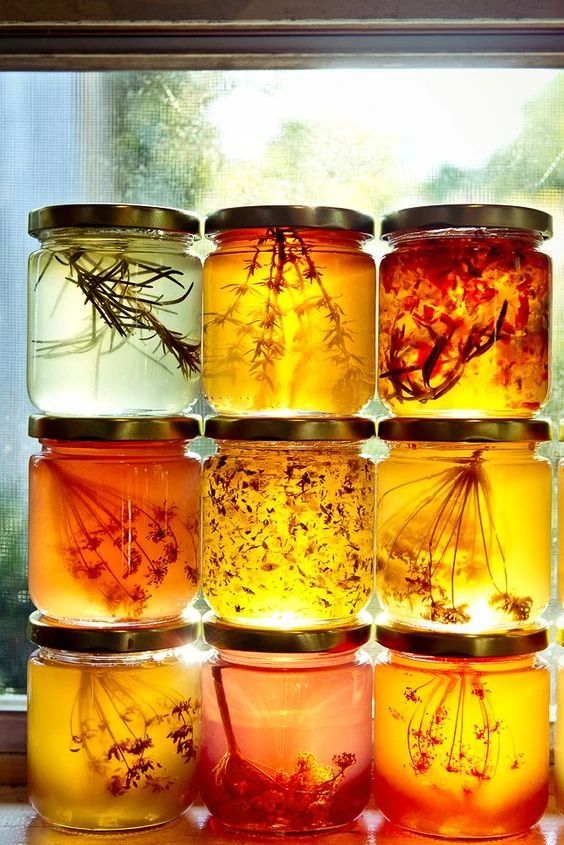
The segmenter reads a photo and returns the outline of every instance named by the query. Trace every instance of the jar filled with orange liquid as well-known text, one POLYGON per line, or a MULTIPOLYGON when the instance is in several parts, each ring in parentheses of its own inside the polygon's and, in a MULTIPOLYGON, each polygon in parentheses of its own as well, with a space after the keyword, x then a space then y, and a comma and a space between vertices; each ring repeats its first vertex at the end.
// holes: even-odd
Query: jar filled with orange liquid
POLYGON ((382 420, 377 430, 391 451, 378 465, 377 542, 377 592, 381 605, 390 615, 411 625, 441 629, 448 627, 476 631, 524 626, 544 611, 550 597, 551 567, 551 499, 552 483, 550 462, 537 454, 538 444, 551 439, 550 423, 543 420, 430 420, 399 418, 382 420))
POLYGON ((216 650, 202 668, 202 750, 199 775, 201 796, 214 817, 229 827, 256 833, 307 833, 338 828, 356 819, 366 807, 370 796, 372 716, 372 665, 370 657, 360 649, 370 638, 371 620, 359 619, 347 626, 313 631, 284 631, 238 628, 213 617, 204 619, 204 636, 216 650))
POLYGON ((30 657, 28 679, 28 780, 30 800, 35 810, 50 824, 81 830, 122 830, 160 825, 177 817, 191 805, 196 793, 196 766, 199 747, 200 696, 200 661, 197 650, 189 645, 198 637, 199 625, 197 614, 155 628, 129 629, 75 628, 51 624, 36 611, 30 618, 30 640, 40 647, 30 657))
POLYGON ((217 615, 236 624, 266 627, 308 627, 350 619, 366 607, 372 594, 374 566, 374 461, 361 453, 364 442, 374 434, 374 421, 364 418, 317 419, 241 418, 214 417, 206 419, 205 434, 217 440, 218 452, 203 462, 203 515, 202 586, 206 600, 217 615))
POLYGON ((29 511, 29 589, 34 604, 49 617, 79 624, 148 624, 177 617, 187 608, 197 591, 198 579, 200 512, 200 463, 197 455, 189 451, 189 440, 199 435, 199 421, 195 418, 72 418, 35 416, 30 419, 29 434, 41 440, 42 453, 30 458, 29 511))
POLYGON ((514 835, 525 831, 540 819, 546 807, 549 789, 549 668, 536 654, 549 644, 545 627, 477 635, 419 631, 385 620, 377 620, 376 640, 387 649, 377 659, 375 669, 375 750, 374 793, 377 805, 387 820, 416 832, 451 838, 481 838, 514 835))
POLYGON ((201 312, 202 261, 192 253, 193 241, 199 237, 200 221, 196 216, 180 209, 126 204, 77 204, 48 206, 29 213, 29 233, 41 243, 29 260, 28 357, 28 390, 31 401, 44 412, 73 415, 181 414, 195 402, 200 392, 201 312))
MULTIPOLYGON (((561 814, 564 814, 564 652, 560 647, 558 658, 556 674, 556 715, 554 745, 554 788, 557 808, 561 814)), ((560 618, 556 624, 556 641, 559 646, 564 646, 564 618, 560 618)))
POLYGON ((539 250, 544 240, 552 236, 552 217, 539 210, 512 206, 467 204, 407 208, 383 217, 381 235, 392 247, 380 265, 378 391, 382 401, 393 414, 401 416, 532 417, 544 406, 549 390, 549 332, 551 284, 551 260, 539 250))
POLYGON ((350 209, 280 205, 221 209, 207 217, 204 230, 217 247, 204 263, 204 391, 208 402, 220 413, 235 415, 273 413, 346 415, 356 413, 372 400, 375 389, 375 311, 376 281, 374 261, 364 248, 375 232, 373 218, 350 209))

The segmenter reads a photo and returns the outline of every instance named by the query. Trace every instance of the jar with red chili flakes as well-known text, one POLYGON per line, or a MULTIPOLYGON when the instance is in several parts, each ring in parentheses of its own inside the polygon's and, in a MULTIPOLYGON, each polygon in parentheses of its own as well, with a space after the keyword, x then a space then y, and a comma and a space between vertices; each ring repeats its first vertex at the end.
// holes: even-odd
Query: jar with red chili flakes
POLYGON ((463 204, 407 208, 383 217, 380 236, 392 246, 380 265, 378 386, 380 398, 393 414, 401 416, 532 417, 546 402, 549 386, 549 317, 551 278, 551 261, 539 248, 552 234, 552 217, 543 211, 518 206, 463 204))

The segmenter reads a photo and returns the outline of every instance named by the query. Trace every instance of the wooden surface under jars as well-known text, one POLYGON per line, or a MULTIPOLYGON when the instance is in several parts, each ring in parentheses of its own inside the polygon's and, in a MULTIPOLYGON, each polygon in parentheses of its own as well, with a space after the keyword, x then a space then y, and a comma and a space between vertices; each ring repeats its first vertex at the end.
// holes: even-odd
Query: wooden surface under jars
MULTIPOLYGON (((176 821, 164 826, 126 835, 122 833, 78 834, 53 828, 37 816, 27 802, 25 787, 0 787, 0 845, 70 845, 79 841, 109 845, 131 841, 132 845, 178 845, 181 841, 185 845, 234 845, 244 843, 274 843, 273 837, 249 836, 228 831, 217 826, 203 807, 196 805, 176 821)), ((356 823, 338 832, 304 836, 292 836, 290 841, 303 843, 322 842, 327 845, 427 845, 434 841, 428 837, 416 835, 387 823, 376 809, 370 807, 356 823)), ((557 815, 552 798, 547 812, 540 823, 526 833, 516 837, 508 837, 502 842, 523 845, 554 845, 564 838, 564 817, 557 815)), ((455 840, 438 840, 445 844, 455 840)))

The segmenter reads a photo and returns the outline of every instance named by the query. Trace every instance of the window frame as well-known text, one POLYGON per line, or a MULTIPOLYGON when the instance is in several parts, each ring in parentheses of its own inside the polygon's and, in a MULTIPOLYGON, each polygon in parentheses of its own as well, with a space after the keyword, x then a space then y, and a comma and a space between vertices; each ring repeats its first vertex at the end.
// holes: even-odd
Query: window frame
MULTIPOLYGON (((161 0, 148 0, 143 6, 145 17, 140 18, 138 0, 114 0, 111 6, 101 3, 79 20, 76 6, 71 7, 63 0, 32 0, 24 6, 0 0, 0 70, 95 70, 202 69, 366 67, 564 67, 564 19, 560 0, 542 0, 531 19, 529 0, 474 0, 474 18, 467 17, 467 3, 460 0, 433 0, 423 16, 416 0, 384 0, 379 4, 380 18, 373 18, 373 5, 367 0, 352 0, 350 18, 343 18, 342 3, 333 0, 323 3, 313 0, 263 1, 260 18, 242 17, 240 0, 224 0, 215 20, 209 20, 209 4, 200 0, 168 0, 165 19, 161 0)), ((0 697, 0 783, 25 783, 25 749, 26 717, 24 696, 0 697)))

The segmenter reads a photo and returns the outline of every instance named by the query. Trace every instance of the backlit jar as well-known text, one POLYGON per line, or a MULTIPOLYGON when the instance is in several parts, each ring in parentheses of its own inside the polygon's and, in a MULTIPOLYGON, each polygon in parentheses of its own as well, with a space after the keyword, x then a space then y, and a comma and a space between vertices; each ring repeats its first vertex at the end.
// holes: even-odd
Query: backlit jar
POLYGON ((538 627, 501 633, 474 635, 418 631, 386 621, 377 621, 376 638, 387 650, 377 658, 375 669, 375 748, 374 793, 377 806, 389 821, 416 832, 452 838, 478 838, 507 836, 524 832, 542 817, 549 796, 549 668, 537 655, 548 643, 546 628, 538 627))
POLYGON ((448 420, 386 419, 379 423, 378 435, 388 443, 389 455, 378 464, 377 541, 377 591, 381 606, 391 615, 411 625, 436 628, 451 627, 477 631, 525 625, 543 612, 550 598, 551 560, 551 462, 537 454, 538 444, 550 439, 550 424, 543 420, 448 420))
POLYGON ((216 247, 204 264, 204 389, 207 400, 220 413, 236 415, 262 413, 347 415, 356 413, 372 400, 375 390, 375 311, 376 281, 374 261, 364 248, 375 232, 373 218, 346 208, 287 206, 260 206, 222 209, 207 217, 205 231, 216 247))
POLYGON ((201 225, 196 217, 178 209, 130 205, 66 205, 45 207, 30 213, 29 232, 40 241, 40 248, 29 257, 28 352, 28 390, 31 401, 43 411, 56 414, 97 415, 175 414, 189 408, 200 394, 201 261, 189 251, 201 225))
POLYGON ((80 624, 145 624, 173 618, 184 612, 197 592, 198 580, 201 482, 199 457, 189 451, 189 440, 199 434, 199 421, 194 418, 68 418, 39 416, 30 418, 29 434, 40 439, 43 451, 30 459, 29 500, 29 587, 32 600, 41 611, 52 618, 80 624))
POLYGON ((198 637, 199 625, 198 615, 156 628, 103 630, 49 625, 37 611, 30 618, 30 640, 40 647, 30 657, 28 679, 28 782, 31 805, 43 818, 54 825, 83 830, 121 830, 158 825, 176 818, 190 806, 196 794, 196 767, 200 741, 200 661, 198 651, 189 645, 198 637))
POLYGON ((205 460, 203 472, 203 515, 202 584, 205 597, 218 616, 237 624, 282 627, 311 626, 350 619, 368 605, 373 586, 374 560, 374 462, 362 453, 363 442, 374 434, 374 422, 364 418, 316 420, 268 418, 238 419, 218 417, 206 419, 205 434, 217 440, 218 452, 205 460))
POLYGON ((280 631, 238 628, 213 618, 204 620, 205 640, 216 649, 202 669, 202 751, 199 775, 201 796, 211 813, 224 824, 240 830, 262 833, 305 833, 333 829, 354 821, 366 807, 371 792, 372 668, 370 657, 359 648, 370 639, 371 621, 357 620, 349 626, 315 631, 280 631))
MULTIPOLYGON (((560 602, 564 607, 564 457, 561 457, 558 463, 558 531, 559 535, 558 550, 559 561, 558 566, 558 590, 560 602)), ((564 421, 560 421, 559 434, 560 454, 564 455, 563 449, 564 437, 564 421)))
POLYGON ((380 265, 378 390, 381 399, 393 414, 410 416, 509 417, 532 417, 546 403, 549 385, 549 340, 551 269, 550 259, 539 250, 544 240, 552 235, 552 217, 541 211, 521 207, 475 204, 416 207, 395 212, 383 217, 381 235, 392 247, 380 265))
MULTIPOLYGON (((554 787, 557 809, 564 815, 564 654, 562 648, 558 648, 558 660, 556 674, 556 716, 554 746, 554 787)), ((556 624, 556 641, 560 646, 564 646, 564 619, 560 618, 556 624)))

